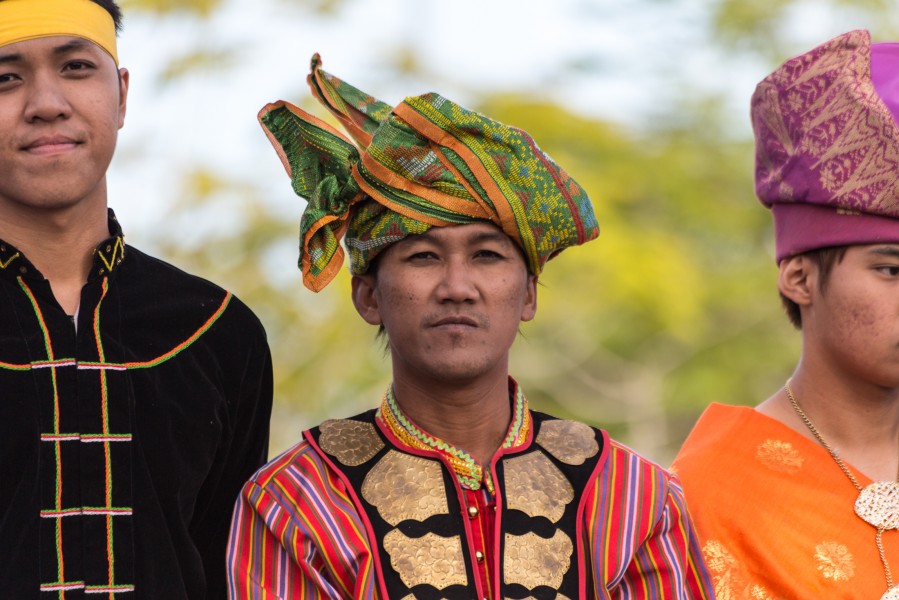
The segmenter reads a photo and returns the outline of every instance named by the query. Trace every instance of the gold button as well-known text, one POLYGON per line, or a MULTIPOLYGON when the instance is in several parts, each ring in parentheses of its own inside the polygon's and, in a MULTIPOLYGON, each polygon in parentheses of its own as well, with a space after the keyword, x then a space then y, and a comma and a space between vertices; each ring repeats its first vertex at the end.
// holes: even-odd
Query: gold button
POLYGON ((112 247, 111 245, 107 245, 105 249, 107 253, 112 251, 112 247))
POLYGON ((468 511, 470 518, 474 518, 477 517, 478 513, 479 512, 477 507, 475 506, 468 506, 468 511))
POLYGON ((480 563, 484 561, 484 555, 481 551, 477 550, 475 554, 476 559, 478 563, 480 563))

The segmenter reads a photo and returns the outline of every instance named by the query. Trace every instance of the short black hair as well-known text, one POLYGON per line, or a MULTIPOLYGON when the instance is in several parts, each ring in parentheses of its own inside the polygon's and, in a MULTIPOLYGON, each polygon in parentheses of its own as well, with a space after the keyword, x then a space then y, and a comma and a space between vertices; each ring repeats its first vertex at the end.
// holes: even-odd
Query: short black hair
POLYGON ((114 0, 90 0, 105 9, 110 15, 114 21, 116 32, 119 33, 122 31, 123 23, 123 17, 121 9, 114 0))
MULTIPOLYGON (((842 261, 848 248, 847 246, 838 246, 834 247, 828 247, 810 251, 799 255, 808 257, 817 267, 819 272, 819 284, 822 294, 826 289, 828 284, 831 271, 834 265, 842 261)), ((781 300, 786 313, 790 321, 796 329, 801 330, 802 326, 800 309, 798 305, 780 292, 781 300)))

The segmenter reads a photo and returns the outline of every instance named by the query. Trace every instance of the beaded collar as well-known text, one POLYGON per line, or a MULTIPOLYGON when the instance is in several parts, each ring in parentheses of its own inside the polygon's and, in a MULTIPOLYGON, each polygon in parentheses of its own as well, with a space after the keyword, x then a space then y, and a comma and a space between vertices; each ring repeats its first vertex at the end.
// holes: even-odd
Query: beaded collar
MULTIPOLYGON (((485 470, 470 454, 438 438, 432 436, 420 429, 402 412, 395 399, 392 386, 387 389, 378 412, 378 418, 384 422, 396 438, 407 445, 416 449, 437 451, 444 455, 454 470, 463 486, 472 490, 479 490, 482 485, 493 495, 494 485, 489 470, 485 470)), ((517 383, 510 378, 510 395, 513 400, 513 414, 509 429, 500 448, 518 447, 526 441, 531 427, 531 420, 526 398, 517 383)))

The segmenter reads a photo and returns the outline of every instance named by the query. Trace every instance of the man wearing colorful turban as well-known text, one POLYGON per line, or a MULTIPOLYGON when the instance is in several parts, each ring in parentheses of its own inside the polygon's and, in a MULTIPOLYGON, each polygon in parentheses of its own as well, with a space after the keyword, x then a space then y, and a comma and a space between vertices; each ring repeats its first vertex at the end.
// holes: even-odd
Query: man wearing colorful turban
POLYGON ((302 441, 257 473, 246 485, 236 507, 228 556, 231 598, 610 598, 679 599, 710 598, 709 585, 676 479, 591 426, 530 411, 524 392, 508 372, 509 351, 521 323, 536 315, 536 280, 547 261, 566 248, 594 239, 599 230, 585 191, 546 155, 527 133, 495 121, 433 93, 409 98, 392 108, 323 71, 315 55, 309 82, 314 94, 348 132, 349 138, 323 121, 283 101, 264 107, 259 118, 291 177, 295 191, 308 202, 300 227, 300 265, 305 286, 318 291, 332 279, 342 263, 341 237, 349 250, 353 303, 365 322, 383 327, 392 357, 393 377, 378 408, 351 418, 330 420, 304 433, 302 441))
POLYGON ((118 65, 116 34, 122 15, 112 0, 0 0, 0 314, 0 554, 0 597, 12 600, 55 598, 161 599, 222 598, 226 596, 224 558, 231 508, 243 482, 266 460, 272 384, 269 352, 262 327, 250 310, 225 290, 125 245, 121 227, 107 204, 106 174, 125 115, 129 73, 118 65))
POLYGON ((773 214, 779 290, 790 321, 802 332, 802 357, 785 386, 755 408, 711 405, 700 419, 675 460, 674 469, 682 479, 719 598, 784 598, 899 599, 899 482, 899 125, 899 43, 872 43, 866 30, 850 31, 784 63, 757 86, 751 106, 756 145, 756 193, 773 214))

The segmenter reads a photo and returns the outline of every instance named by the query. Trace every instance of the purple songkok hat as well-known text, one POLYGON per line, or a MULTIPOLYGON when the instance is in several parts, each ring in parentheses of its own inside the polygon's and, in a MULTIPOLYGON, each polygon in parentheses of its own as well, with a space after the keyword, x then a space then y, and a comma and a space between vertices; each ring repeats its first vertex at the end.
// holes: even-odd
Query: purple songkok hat
POLYGON ((858 29, 835 38, 802 55, 789 60, 759 83, 752 98, 751 114, 756 143, 755 192, 762 203, 773 210, 777 262, 800 253, 825 247, 879 243, 899 243, 899 43, 870 44, 870 33, 858 29))

